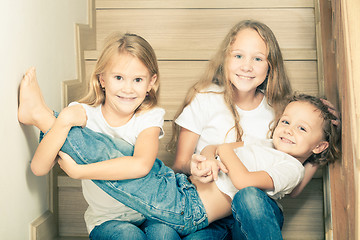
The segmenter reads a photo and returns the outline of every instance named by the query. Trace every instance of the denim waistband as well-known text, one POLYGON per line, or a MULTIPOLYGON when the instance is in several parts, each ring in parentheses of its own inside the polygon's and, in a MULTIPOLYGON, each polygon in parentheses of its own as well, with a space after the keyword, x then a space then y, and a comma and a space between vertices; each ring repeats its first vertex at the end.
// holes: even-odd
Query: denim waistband
POLYGON ((184 195, 185 202, 184 209, 184 224, 183 228, 178 231, 181 235, 187 235, 191 233, 201 229, 208 226, 208 220, 205 208, 200 198, 195 185, 191 183, 186 175, 182 174, 176 174, 177 182, 179 191, 184 195))

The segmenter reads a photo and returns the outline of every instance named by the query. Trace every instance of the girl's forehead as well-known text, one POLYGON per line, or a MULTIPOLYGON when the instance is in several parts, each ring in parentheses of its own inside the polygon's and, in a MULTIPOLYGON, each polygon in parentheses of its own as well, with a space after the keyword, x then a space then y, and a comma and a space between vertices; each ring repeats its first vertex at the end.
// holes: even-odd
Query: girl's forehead
POLYGON ((246 51, 250 49, 253 50, 260 52, 266 56, 267 56, 268 51, 266 42, 264 40, 256 30, 251 28, 244 28, 239 31, 236 35, 230 47, 232 51, 233 50, 242 50, 246 51))
POLYGON ((298 119, 303 121, 309 123, 309 125, 315 125, 324 121, 320 110, 312 104, 308 102, 302 101, 295 101, 288 104, 284 111, 284 115, 295 117, 298 119))

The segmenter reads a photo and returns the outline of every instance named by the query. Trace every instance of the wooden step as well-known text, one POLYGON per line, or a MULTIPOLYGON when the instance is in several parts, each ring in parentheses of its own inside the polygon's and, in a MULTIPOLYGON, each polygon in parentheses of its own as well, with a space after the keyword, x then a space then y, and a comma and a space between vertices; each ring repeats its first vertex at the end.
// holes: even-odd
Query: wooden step
MULTIPOLYGON (((284 239, 304 240, 315 239, 324 239, 323 196, 323 183, 322 178, 314 178, 299 196, 295 198, 286 197, 279 201, 283 207, 285 220, 283 230, 284 239)), ((86 239, 87 233, 84 220, 83 215, 87 207, 87 204, 83 197, 81 189, 81 181, 72 179, 64 175, 58 175, 59 213, 59 230, 60 236, 69 237, 72 238, 61 238, 61 240, 65 240, 86 239)))

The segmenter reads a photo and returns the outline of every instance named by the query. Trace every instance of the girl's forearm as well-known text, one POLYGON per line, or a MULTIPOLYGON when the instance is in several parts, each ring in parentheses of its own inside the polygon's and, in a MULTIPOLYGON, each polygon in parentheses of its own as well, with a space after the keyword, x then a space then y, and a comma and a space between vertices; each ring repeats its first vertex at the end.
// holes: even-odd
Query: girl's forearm
POLYGON ((314 165, 310 163, 307 163, 304 165, 305 169, 305 174, 303 179, 293 190, 290 194, 291 197, 297 197, 303 190, 306 186, 311 180, 318 169, 319 167, 318 165, 314 165))
POLYGON ((228 144, 223 144, 219 146, 218 146, 216 151, 219 156, 221 160, 228 169, 229 171, 228 175, 231 177, 230 175, 234 175, 235 171, 237 176, 241 175, 249 173, 249 172, 237 156, 234 151, 234 147, 232 145, 228 144))
POLYGON ((83 165, 78 165, 77 172, 71 177, 81 179, 106 180, 122 180, 140 178, 146 176, 149 172, 155 160, 155 158, 151 161, 144 159, 131 156, 126 156, 99 162, 83 165))
POLYGON ((52 168, 54 166, 56 157, 58 153, 65 141, 68 133, 71 127, 64 125, 57 119, 52 127, 42 140, 37 148, 31 163, 31 168, 34 174, 38 176, 46 175, 52 168))
POLYGON ((229 170, 228 175, 236 188, 240 189, 251 186, 256 187, 262 189, 273 189, 273 182, 270 176, 264 171, 249 172, 245 166, 237 156, 234 151, 234 147, 238 147, 243 145, 243 143, 238 144, 224 144, 218 147, 217 151, 221 160, 227 168, 229 170))
POLYGON ((218 145, 209 145, 207 146, 202 150, 200 154, 204 156, 208 159, 215 158, 216 153, 218 145))

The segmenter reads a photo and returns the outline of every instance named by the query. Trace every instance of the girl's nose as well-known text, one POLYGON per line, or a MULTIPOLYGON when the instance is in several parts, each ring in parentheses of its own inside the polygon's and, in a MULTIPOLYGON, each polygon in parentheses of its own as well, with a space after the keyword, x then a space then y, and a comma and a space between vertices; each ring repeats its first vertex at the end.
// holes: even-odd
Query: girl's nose
POLYGON ((126 93, 131 93, 133 90, 132 82, 133 83, 131 80, 125 79, 127 80, 123 81, 122 91, 126 93))
POLYGON ((287 126, 286 128, 285 126, 284 132, 290 135, 293 135, 293 130, 291 126, 287 126))
POLYGON ((253 68, 251 60, 247 59, 244 59, 241 63, 241 70, 245 72, 249 72, 253 70, 253 68))

